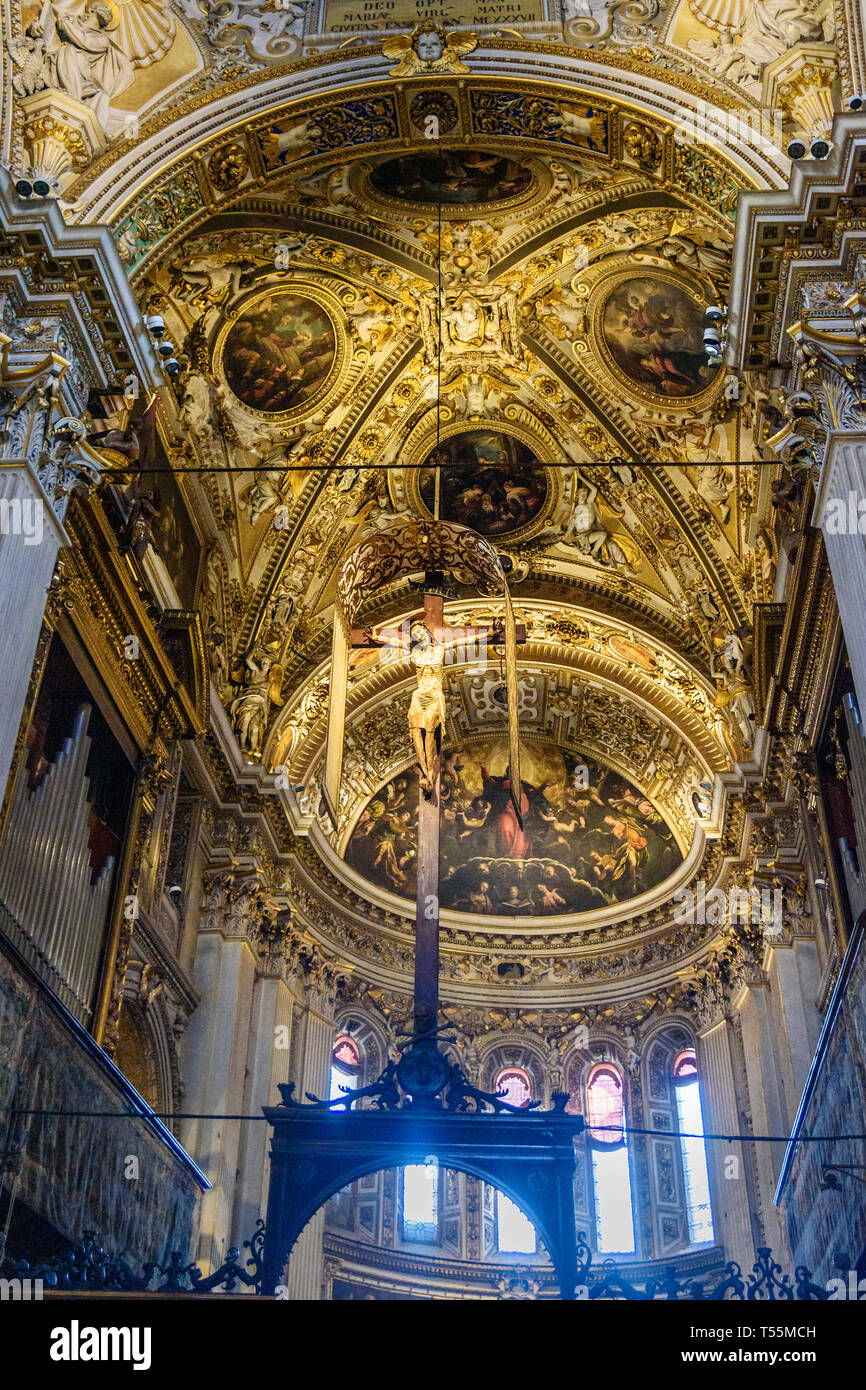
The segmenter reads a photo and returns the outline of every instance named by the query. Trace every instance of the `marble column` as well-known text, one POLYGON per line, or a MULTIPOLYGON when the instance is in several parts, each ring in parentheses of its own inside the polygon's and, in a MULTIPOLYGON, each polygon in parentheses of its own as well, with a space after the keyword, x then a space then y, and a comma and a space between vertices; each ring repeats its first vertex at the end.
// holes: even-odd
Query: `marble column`
MULTIPOLYGON (((727 1257, 738 1262, 745 1273, 753 1264, 757 1232, 753 1224, 748 1177, 748 1157, 741 1142, 711 1139, 707 1145, 715 1239, 724 1245, 727 1257)), ((724 1019, 705 1028, 698 1036, 698 1049, 704 1129, 708 1133, 737 1135, 743 1131, 743 1120, 737 1081, 740 1068, 737 1064, 737 1044, 732 1023, 724 1019)))
POLYGON ((766 968, 770 987, 770 1001, 785 1098, 786 1127, 790 1128, 794 1122, 821 1028, 821 1020, 815 1002, 820 980, 816 942, 811 938, 800 938, 787 945, 773 946, 769 949, 766 968))
POLYGON ((0 461, 0 669, 3 673, 3 698, 0 704, 0 800, 8 778, 45 609, 47 590, 52 578, 59 549, 69 541, 34 471, 28 464, 0 461))
MULTIPOLYGON (((764 980, 744 987, 734 1004, 741 1021, 744 1059, 753 1132, 757 1135, 785 1136, 790 1133, 784 1087, 784 1074, 779 1055, 780 1042, 777 1036, 768 982, 764 980)), ((787 1257, 787 1237, 773 1200, 786 1145, 783 1137, 778 1143, 758 1142, 754 1144, 754 1163, 757 1174, 758 1194, 765 1243, 771 1247, 777 1260, 784 1264, 787 1257)))
MULTIPOLYGON (((325 991, 311 990, 304 1010, 301 1049, 298 1054, 297 1090, 301 1095, 308 1091, 321 1097, 328 1095, 332 1052, 334 1037, 333 1009, 325 991)), ((289 1300, 317 1300, 321 1299, 324 1274, 324 1253, 323 1249, 325 1210, 322 1206, 310 1220, 296 1243, 289 1260, 287 1280, 289 1300)))
MULTIPOLYGON (((219 931, 207 931, 200 934, 195 969, 195 984, 202 997, 185 1035, 182 1055, 185 1086, 185 1108, 188 1113, 220 1116, 244 1114, 248 1041, 252 1024, 256 959, 246 938, 228 938, 219 931)), ((185 1121, 180 1139, 202 1168, 214 1187, 203 1195, 200 1222, 198 1262, 206 1272, 220 1264, 232 1242, 232 1204, 241 1149, 242 1121, 218 1118, 185 1121)))
MULTIPOLYGON (((294 1015, 298 1005, 285 981, 277 974, 261 975, 254 981, 243 1109, 246 1114, 258 1114, 264 1104, 280 1104, 278 1083, 290 1081, 290 1063, 294 1015)), ((250 1122, 242 1126, 233 1223, 233 1243, 240 1248, 255 1230, 256 1221, 266 1213, 269 1171, 269 1151, 270 1129, 266 1123, 250 1122)))
POLYGON ((830 435, 813 514, 814 523, 821 528, 832 575, 844 635, 860 709, 866 711, 866 434, 837 434, 830 435))

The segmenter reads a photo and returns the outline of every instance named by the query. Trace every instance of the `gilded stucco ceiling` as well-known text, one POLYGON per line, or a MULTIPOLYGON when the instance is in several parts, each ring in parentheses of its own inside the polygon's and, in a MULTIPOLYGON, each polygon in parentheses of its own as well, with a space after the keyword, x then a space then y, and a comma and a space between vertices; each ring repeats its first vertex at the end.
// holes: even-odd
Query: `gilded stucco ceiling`
MULTIPOLYGON (((594 760, 640 789, 669 824, 689 873, 719 874, 739 850, 743 817, 726 802, 728 769, 749 764, 756 719, 750 669, 754 605, 772 602, 777 566, 767 471, 759 466, 770 385, 764 367, 742 375, 707 363, 701 340, 704 307, 727 302, 737 273, 734 236, 738 193, 786 185, 785 143, 801 121, 788 60, 792 43, 848 73, 829 5, 771 0, 526 1, 514 29, 474 23, 398 35, 365 30, 337 0, 293 4, 125 2, 112 43, 131 52, 109 102, 84 97, 92 118, 59 177, 67 222, 107 221, 142 313, 162 315, 180 364, 170 399, 155 402, 158 430, 204 550, 196 585, 224 734, 259 793, 283 776, 282 809, 298 839, 292 892, 352 893, 357 949, 365 911, 371 932, 400 937, 406 925, 386 892, 362 897, 340 858, 364 804, 411 761, 404 712, 413 676, 408 663, 358 654, 350 672, 344 785, 336 829, 319 811, 336 576, 355 544, 403 517, 430 515, 424 465, 438 446, 456 469, 446 505, 487 535, 510 564, 511 594, 528 639, 520 654, 522 733, 594 760), (467 459, 489 461, 496 449, 509 456, 513 484, 504 501, 466 496, 467 459)), ((497 735, 499 676, 454 668, 447 679, 449 741, 497 735)), ((22 114, 9 135, 23 165, 34 139, 26 113, 42 99, 39 39, 13 59, 22 114)), ((360 620, 372 629, 408 618, 418 601, 404 579, 369 595, 360 620)), ((665 895, 654 892, 629 923, 589 914, 583 932, 662 933, 665 895)), ((460 583, 445 608, 449 622, 497 619, 495 604, 460 583)), ((308 907, 310 930, 323 930, 321 911, 308 907)))
MULTIPOLYGON (((546 152, 541 138, 518 161, 511 142, 491 137, 483 150, 449 147, 436 156, 417 138, 407 152, 289 172, 266 197, 237 196, 232 207, 147 261, 134 279, 144 309, 163 314, 172 341, 183 346, 177 392, 182 423, 222 469, 206 480, 211 506, 224 523, 209 556, 204 583, 216 683, 247 760, 269 772, 284 768, 302 811, 340 855, 362 807, 412 757, 404 714, 413 677, 408 663, 357 652, 350 674, 346 759, 338 827, 319 814, 334 595, 339 566, 360 540, 408 515, 430 516, 430 479, 423 466, 436 446, 458 463, 455 487, 442 493, 443 514, 481 529, 513 564, 511 588, 528 640, 521 652, 521 728, 618 772, 654 800, 687 854, 714 774, 746 754, 753 740, 752 706, 744 677, 752 603, 772 597, 773 549, 754 546, 761 479, 751 464, 754 403, 744 382, 705 363, 702 344, 646 371, 616 333, 629 315, 660 312, 702 326, 704 304, 725 300, 730 277, 731 225, 639 168, 546 152), (503 442, 521 488, 495 511, 463 486, 503 442), (273 327, 295 346, 271 371, 258 349, 273 327), (441 361, 436 308, 440 233, 442 286, 441 361)), ((503 722, 498 668, 482 676, 455 668, 448 677, 449 737, 454 746, 503 722)), ((368 596, 362 623, 402 622, 417 606, 406 580, 368 596)), ((449 622, 495 621, 497 606, 459 585, 446 609, 449 622)))

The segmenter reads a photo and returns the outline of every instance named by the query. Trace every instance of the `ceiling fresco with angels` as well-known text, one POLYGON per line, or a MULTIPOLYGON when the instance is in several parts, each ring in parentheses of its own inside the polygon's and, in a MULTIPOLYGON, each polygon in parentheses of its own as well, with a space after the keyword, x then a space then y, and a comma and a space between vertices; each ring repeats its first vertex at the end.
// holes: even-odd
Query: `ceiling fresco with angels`
MULTIPOLYGON (((360 540, 408 516, 431 517, 438 473, 440 514, 486 536, 508 561, 518 620, 540 601, 607 614, 621 626, 602 647, 619 680, 645 679, 652 701, 670 699, 690 747, 688 791, 660 788, 648 825, 626 817, 624 867, 612 828, 580 823, 569 808, 557 861, 543 816, 534 832, 556 881, 454 885, 454 910, 467 911, 469 893, 533 905, 536 914, 581 912, 657 885, 679 861, 701 812, 700 780, 746 753, 754 737, 749 621, 753 602, 771 599, 776 559, 769 530, 757 525, 761 479, 748 460, 757 405, 750 385, 708 364, 701 339, 704 308, 727 294, 732 230, 724 215, 688 193, 662 190, 650 170, 533 148, 519 160, 511 142, 491 139, 480 161, 455 146, 434 159, 418 140, 415 153, 337 163, 319 158, 286 169, 278 192, 246 201, 240 188, 230 214, 172 243, 134 274, 135 290, 147 312, 160 312, 181 359, 176 389, 182 426, 217 467, 196 482, 223 523, 202 565, 203 600, 212 676, 246 761, 267 771, 288 766, 298 802, 335 844, 380 800, 375 776, 349 779, 336 831, 322 817, 319 787, 333 603, 339 566, 360 540), (612 838, 593 861, 582 839, 591 833, 612 838), (444 192, 442 219, 424 203, 444 192), (441 324, 435 290, 442 265, 441 324)), ((387 825, 379 843, 349 841, 348 862, 393 893, 411 870, 411 853, 387 825)), ((351 659, 350 700, 388 707, 406 670, 374 671, 361 653, 351 659)), ((407 610, 408 587, 401 581, 379 598, 391 611, 407 610)), ((616 800, 637 795, 631 764, 617 779, 616 800)), ((486 820, 463 833, 492 836, 486 820)))
MULTIPOLYGON (((624 901, 658 885, 682 860, 675 838, 651 802, 629 782, 592 760, 579 761, 572 753, 525 738, 521 755, 521 779, 525 809, 520 826, 510 795, 507 739, 470 742, 443 753, 442 768, 439 895, 441 907, 481 915, 530 917, 582 912, 624 901)), ((346 847, 346 863, 382 888, 414 900, 416 890, 418 774, 411 768, 395 777, 363 808, 346 847)))
MULTIPOLYGON (((791 36, 819 47, 835 41, 828 6, 748 0, 539 3, 508 35, 472 17, 383 35, 345 4, 319 0, 263 15, 247 0, 185 9, 154 0, 140 26, 137 0, 126 0, 105 30, 112 50, 138 45, 95 96, 80 88, 107 136, 91 170, 69 172, 68 218, 109 210, 113 236, 142 312, 160 316, 180 369, 171 382, 176 418, 155 401, 135 420, 107 409, 93 436, 117 468, 137 450, 142 471, 129 496, 178 595, 198 593, 214 688, 245 765, 262 778, 286 776, 293 826, 316 834, 389 893, 410 870, 385 835, 364 867, 353 829, 406 773, 405 710, 411 670, 355 651, 349 664, 346 781, 335 827, 322 814, 321 788, 330 645, 338 571, 357 544, 407 518, 439 515, 484 535, 506 563, 516 615, 528 634, 520 655, 522 736, 542 736, 564 759, 594 758, 616 784, 615 800, 642 799, 659 823, 631 815, 625 833, 647 844, 604 884, 581 838, 601 827, 575 819, 556 860, 544 815, 533 830, 533 857, 564 866, 570 882, 472 884, 500 908, 512 889, 539 914, 577 913, 658 887, 682 859, 708 813, 713 774, 748 756, 757 723, 751 632, 755 606, 772 603, 779 564, 772 501, 757 460, 773 409, 768 377, 725 369, 704 347, 705 310, 729 300, 737 192, 785 178, 773 149, 683 135, 671 113, 648 115, 646 78, 687 102, 746 117, 760 108, 791 36), (552 63, 590 49, 609 78, 606 88, 529 78, 522 51, 548 43, 552 63), (191 151, 162 166, 158 132, 179 114, 192 127, 222 81, 225 106, 191 151), (316 94, 255 105, 256 83, 299 61, 316 94), (125 158, 122 131, 157 134, 151 182, 125 158), (359 85, 335 80, 342 64, 356 64, 359 85), (171 60, 173 89, 155 79, 171 60), (175 496, 158 469, 175 467, 175 496)), ((449 673, 449 746, 496 734, 496 700, 449 673)), ((359 620, 366 626, 409 618, 419 603, 406 579, 372 597, 359 620)), ((474 784, 460 792, 481 823, 453 833, 477 836, 481 863, 493 856, 494 824, 474 784)), ((14 49, 23 101, 40 92, 41 47, 14 49)), ((84 40, 59 0, 44 10, 62 48, 84 40)), ((445 615, 453 623, 476 597, 453 575, 445 615)), ((71 49, 50 75, 73 72, 71 49)), ((453 911, 472 911, 455 884, 453 911)), ((615 845, 596 854, 620 864, 615 845)))

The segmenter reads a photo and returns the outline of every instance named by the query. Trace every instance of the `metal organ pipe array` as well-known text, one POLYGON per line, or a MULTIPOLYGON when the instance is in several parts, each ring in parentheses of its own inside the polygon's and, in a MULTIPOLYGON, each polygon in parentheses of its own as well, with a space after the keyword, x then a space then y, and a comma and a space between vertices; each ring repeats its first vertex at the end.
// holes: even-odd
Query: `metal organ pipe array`
POLYGON ((92 883, 89 783, 85 772, 91 745, 87 730, 92 707, 83 704, 77 713, 72 733, 34 791, 28 788, 28 768, 22 764, 15 786, 5 838, 0 851, 0 904, 11 919, 4 924, 22 954, 77 1018, 85 1024, 90 1020, 114 875, 114 858, 108 858, 96 881, 92 883))

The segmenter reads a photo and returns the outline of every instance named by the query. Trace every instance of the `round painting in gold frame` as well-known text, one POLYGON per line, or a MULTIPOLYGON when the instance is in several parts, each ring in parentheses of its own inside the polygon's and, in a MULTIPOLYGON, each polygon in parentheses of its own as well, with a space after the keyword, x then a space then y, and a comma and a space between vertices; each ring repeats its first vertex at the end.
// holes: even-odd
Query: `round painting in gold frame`
POLYGON ((349 356, 348 336, 338 299, 321 286, 310 281, 297 281, 253 293, 228 310, 214 346, 214 365, 239 405, 274 422, 300 419, 320 408, 339 388, 349 356))
POLYGON ((722 367, 709 367, 703 343, 705 321, 706 291, 685 276, 653 264, 640 264, 620 268, 598 280, 589 299, 590 330, 595 349, 612 376, 637 400, 671 408, 686 402, 690 408, 710 401, 717 393, 723 379, 722 367))
POLYGON ((435 487, 434 462, 439 455, 440 467, 439 519, 468 526, 495 545, 499 542, 510 545, 528 540, 540 533, 559 500, 560 486, 556 471, 539 458, 536 440, 526 431, 494 421, 469 424, 457 422, 443 428, 438 442, 431 440, 424 456, 409 473, 406 482, 408 501, 425 518, 433 518, 435 487))

